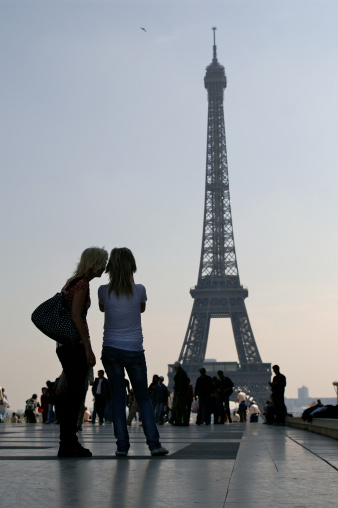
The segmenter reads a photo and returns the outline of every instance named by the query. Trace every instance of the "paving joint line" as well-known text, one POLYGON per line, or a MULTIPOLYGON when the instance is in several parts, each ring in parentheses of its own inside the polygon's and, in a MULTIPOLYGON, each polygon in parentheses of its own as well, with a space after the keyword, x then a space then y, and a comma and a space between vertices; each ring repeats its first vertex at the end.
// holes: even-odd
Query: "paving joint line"
POLYGON ((338 471, 338 468, 336 467, 327 460, 322 457, 308 448, 304 445, 298 442, 298 441, 291 437, 285 434, 283 434, 292 441, 306 450, 317 457, 318 458, 323 461, 331 467, 337 471, 338 471))

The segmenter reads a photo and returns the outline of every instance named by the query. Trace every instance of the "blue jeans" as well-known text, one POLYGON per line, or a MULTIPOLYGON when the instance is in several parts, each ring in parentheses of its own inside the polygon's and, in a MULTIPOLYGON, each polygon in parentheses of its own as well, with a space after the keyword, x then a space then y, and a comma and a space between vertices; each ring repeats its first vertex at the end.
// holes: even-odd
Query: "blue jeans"
POLYGON ((156 423, 160 423, 163 424, 164 406, 164 402, 156 402, 155 405, 155 419, 156 423))
POLYGON ((118 451, 128 451, 130 446, 127 425, 125 399, 125 388, 124 369, 126 369, 129 378, 131 382, 137 403, 142 417, 143 429, 146 439, 146 443, 151 451, 160 447, 159 436, 155 421, 153 406, 148 391, 147 370, 144 352, 122 350, 107 346, 103 347, 101 360, 108 377, 111 394, 113 426, 114 426, 114 434, 117 439, 117 447, 118 451))

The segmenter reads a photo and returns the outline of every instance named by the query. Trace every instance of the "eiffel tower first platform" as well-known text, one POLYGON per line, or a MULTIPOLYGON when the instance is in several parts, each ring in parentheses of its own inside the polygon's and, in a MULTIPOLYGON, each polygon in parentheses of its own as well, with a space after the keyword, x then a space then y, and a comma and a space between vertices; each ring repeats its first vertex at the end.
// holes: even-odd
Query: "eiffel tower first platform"
MULTIPOLYGON (((224 67, 218 63, 214 28, 213 62, 206 68, 204 83, 208 93, 208 118, 205 199, 203 234, 199 272, 197 285, 189 291, 194 301, 186 334, 178 360, 189 375, 192 384, 194 387, 201 367, 205 367, 208 375, 215 376, 219 370, 232 379, 236 388, 240 388, 259 404, 261 411, 270 394, 268 383, 271 378, 271 364, 262 362, 251 327, 244 300, 248 297, 248 290, 240 284, 234 240, 229 185, 226 143, 224 122, 223 97, 227 82, 224 67), (239 362, 204 362, 207 347, 211 318, 230 318, 239 362)), ((169 388, 173 388, 174 365, 168 365, 169 388)), ((231 398, 236 401, 235 389, 231 398)))

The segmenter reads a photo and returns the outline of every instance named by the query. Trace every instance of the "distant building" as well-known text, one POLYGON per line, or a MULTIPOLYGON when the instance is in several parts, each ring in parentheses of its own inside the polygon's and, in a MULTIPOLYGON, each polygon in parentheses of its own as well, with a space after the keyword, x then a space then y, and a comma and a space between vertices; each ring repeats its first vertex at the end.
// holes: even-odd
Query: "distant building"
POLYGON ((305 386, 300 387, 302 388, 298 388, 298 400, 302 402, 307 402, 309 398, 309 391, 307 387, 305 386))

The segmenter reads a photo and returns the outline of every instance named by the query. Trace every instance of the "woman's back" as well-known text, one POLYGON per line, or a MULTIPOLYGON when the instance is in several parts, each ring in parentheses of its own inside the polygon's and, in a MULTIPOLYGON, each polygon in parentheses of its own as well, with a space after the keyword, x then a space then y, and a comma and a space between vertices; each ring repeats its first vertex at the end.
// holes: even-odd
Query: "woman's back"
POLYGON ((141 303, 146 302, 147 298, 145 287, 141 284, 132 284, 133 294, 128 297, 121 295, 118 299, 113 291, 109 296, 109 284, 100 286, 98 291, 99 303, 104 307, 105 317, 104 329, 103 346, 108 346, 126 350, 137 351, 143 351, 143 336, 141 322, 141 303))

